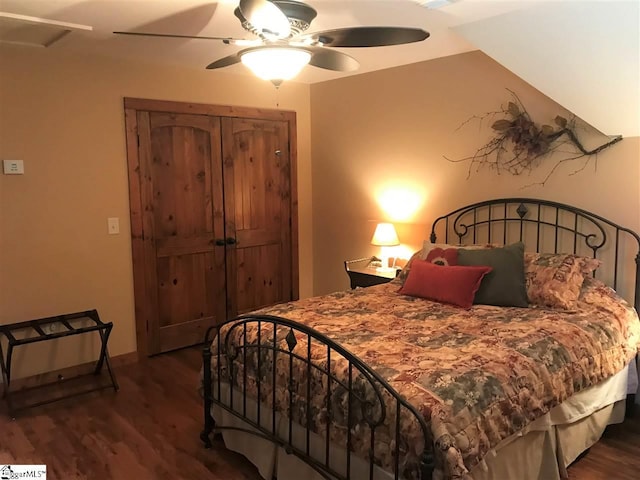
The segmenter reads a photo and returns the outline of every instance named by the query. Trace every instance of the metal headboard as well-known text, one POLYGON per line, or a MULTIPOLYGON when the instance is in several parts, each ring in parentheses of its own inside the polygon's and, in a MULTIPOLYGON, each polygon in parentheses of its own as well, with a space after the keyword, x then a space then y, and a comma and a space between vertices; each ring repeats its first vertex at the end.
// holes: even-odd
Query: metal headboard
POLYGON ((527 250, 538 252, 561 253, 572 253, 601 259, 604 265, 598 269, 598 276, 616 290, 625 285, 633 285, 633 291, 628 295, 637 311, 640 305, 640 235, 601 216, 575 207, 553 201, 525 198, 504 198, 480 202, 462 207, 436 219, 432 225, 430 241, 436 243, 438 237, 436 232, 443 233, 444 243, 451 243, 453 237, 458 244, 481 243, 495 243, 506 244, 518 241, 524 242, 527 250), (636 269, 628 269, 633 257, 636 269))

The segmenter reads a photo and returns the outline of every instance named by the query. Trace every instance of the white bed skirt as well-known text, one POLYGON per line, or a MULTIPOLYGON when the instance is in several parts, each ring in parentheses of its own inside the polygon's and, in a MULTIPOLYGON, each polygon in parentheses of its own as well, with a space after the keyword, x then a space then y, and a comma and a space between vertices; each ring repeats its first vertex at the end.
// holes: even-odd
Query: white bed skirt
MULTIPOLYGON (((598 441, 607 425, 623 422, 627 394, 636 392, 638 384, 635 361, 626 368, 600 384, 580 392, 535 421, 522 431, 504 440, 487 454, 482 462, 469 473, 472 480, 499 480, 508 479, 531 480, 561 480, 567 478, 566 467, 574 461, 580 454, 598 441)), ((323 480, 322 476, 296 456, 287 454, 284 450, 269 441, 247 433, 231 430, 223 430, 222 434, 226 447, 247 457, 257 468, 264 480, 270 480, 275 476, 279 480, 323 480)), ((219 406, 214 405, 211 410, 217 426, 229 426, 238 428, 251 429, 249 425, 219 406)), ((351 462, 351 479, 369 479, 369 463, 352 455, 351 462)), ((332 446, 330 452, 331 465, 338 471, 346 472, 346 451, 340 447, 332 446)), ((324 438, 311 432, 311 455, 324 461, 325 451, 324 438)), ((305 449, 305 429, 299 425, 293 424, 293 442, 305 449)), ((276 413, 276 422, 281 438, 288 438, 288 418, 276 413)), ((272 425, 272 414, 268 407, 261 405, 261 424, 269 430, 272 425)), ((374 473, 375 480, 393 479, 393 474, 376 467, 374 473)), ((255 419, 257 410, 255 401, 247 398, 247 417, 255 419)), ((241 392, 234 392, 234 404, 237 411, 242 411, 241 392)), ((221 395, 228 403, 229 395, 228 384, 222 384, 221 395)))

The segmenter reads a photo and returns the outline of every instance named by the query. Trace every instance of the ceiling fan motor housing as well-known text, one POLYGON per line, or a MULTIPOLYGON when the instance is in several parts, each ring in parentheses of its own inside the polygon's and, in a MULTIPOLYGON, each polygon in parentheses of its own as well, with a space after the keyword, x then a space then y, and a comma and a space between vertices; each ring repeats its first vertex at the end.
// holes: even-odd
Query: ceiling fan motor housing
MULTIPOLYGON (((289 21, 291 28, 291 32, 290 37, 295 37, 308 29, 312 21, 317 15, 317 11, 307 4, 293 0, 271 0, 285 15, 289 21)), ((263 32, 252 25, 242 14, 239 8, 234 9, 235 16, 240 20, 243 28, 253 34, 261 37, 263 32)))

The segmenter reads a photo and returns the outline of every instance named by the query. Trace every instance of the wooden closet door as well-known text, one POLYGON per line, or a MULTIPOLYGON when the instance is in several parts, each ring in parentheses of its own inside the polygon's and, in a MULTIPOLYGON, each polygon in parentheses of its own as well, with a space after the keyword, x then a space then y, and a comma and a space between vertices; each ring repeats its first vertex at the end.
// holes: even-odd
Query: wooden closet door
POLYGON ((235 118, 222 118, 222 124, 224 185, 225 189, 225 228, 227 238, 231 240, 227 246, 227 307, 229 317, 264 306, 291 300, 293 296, 292 279, 291 192, 291 171, 288 122, 235 118))
POLYGON ((216 239, 224 239, 224 218, 220 130, 220 118, 211 116, 139 111, 137 116, 143 225, 144 265, 147 298, 140 300, 149 311, 136 313, 147 316, 148 354, 154 354, 202 342, 206 328, 224 320, 226 315, 224 245, 216 245, 216 239))

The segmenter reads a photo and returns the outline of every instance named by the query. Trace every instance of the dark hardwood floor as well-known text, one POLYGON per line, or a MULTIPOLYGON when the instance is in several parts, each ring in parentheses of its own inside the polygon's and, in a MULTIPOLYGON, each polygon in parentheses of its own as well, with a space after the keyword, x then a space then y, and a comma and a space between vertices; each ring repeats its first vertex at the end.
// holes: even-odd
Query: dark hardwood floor
MULTIPOLYGON (((115 395, 111 390, 92 394, 25 411, 14 420, 8 417, 4 403, 0 408, 0 465, 15 463, 47 464, 48 480, 86 479, 91 480, 151 479, 220 480, 260 479, 257 470, 243 457, 225 449, 223 444, 217 439, 212 450, 205 450, 199 439, 202 413, 200 399, 195 390, 200 362, 199 349, 188 349, 152 358, 140 363, 116 368, 121 390, 115 395)), ((640 478, 640 419, 636 416, 621 425, 610 427, 603 438, 582 458, 569 468, 570 480, 634 480, 640 478)))

